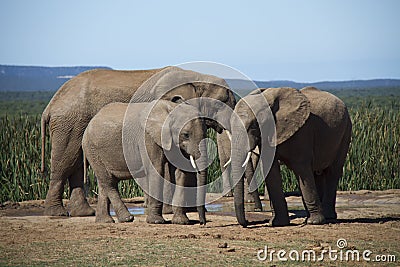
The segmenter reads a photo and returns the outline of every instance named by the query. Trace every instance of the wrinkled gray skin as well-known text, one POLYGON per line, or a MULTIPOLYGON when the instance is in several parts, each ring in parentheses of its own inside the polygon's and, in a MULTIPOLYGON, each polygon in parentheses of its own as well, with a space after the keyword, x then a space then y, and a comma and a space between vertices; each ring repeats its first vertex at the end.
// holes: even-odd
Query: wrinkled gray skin
MULTIPOLYGON (((337 218, 335 210, 336 192, 339 179, 342 175, 342 170, 349 146, 351 135, 352 124, 346 107, 342 101, 331 94, 312 87, 306 87, 300 91, 290 88, 278 88, 260 89, 247 96, 236 105, 235 111, 241 119, 247 130, 251 150, 257 146, 261 147, 271 145, 270 141, 260 138, 259 128, 254 113, 249 110, 248 105, 252 106, 256 114, 263 112, 261 102, 263 97, 267 100, 273 114, 276 126, 276 152, 272 166, 265 180, 269 195, 273 216, 269 224, 273 226, 283 226, 289 224, 287 205, 282 188, 282 180, 278 160, 288 166, 297 176, 305 206, 308 213, 307 224, 323 224, 326 220, 333 220, 337 218)), ((232 159, 232 175, 238 179, 247 151, 243 151, 243 140, 248 137, 236 132, 239 122, 232 117, 232 142, 233 146, 232 159)), ((235 188, 235 205, 238 222, 243 226, 248 225, 244 215, 243 194, 243 180, 242 178, 235 188)), ((246 177, 252 177, 252 173, 246 171, 246 177)))
MULTIPOLYGON (((178 99, 189 99, 201 96, 213 98, 228 104, 233 95, 224 80, 214 76, 201 74, 196 72, 184 70, 176 67, 167 67, 162 69, 127 71, 104 70, 100 69, 88 71, 80 74, 67 82, 59 89, 47 106, 42 115, 41 125, 42 129, 42 172, 44 172, 45 144, 45 135, 47 124, 49 126, 51 141, 51 162, 50 185, 45 202, 45 215, 56 216, 67 216, 68 214, 62 203, 62 197, 64 186, 68 178, 71 193, 69 208, 69 216, 85 216, 94 215, 94 211, 87 202, 84 194, 83 181, 82 150, 81 146, 83 133, 89 122, 101 108, 110 103, 117 102, 128 103, 135 93, 134 102, 149 102, 156 99, 162 99, 174 101, 178 99), (173 80, 206 80, 212 84, 199 82, 195 83, 188 82, 172 88, 166 86, 173 80)), ((224 121, 229 127, 229 118, 224 112, 208 106, 203 112, 214 115, 220 121, 224 121)), ((214 128, 218 131, 222 130, 218 124, 208 121, 208 127, 214 128)))
MULTIPOLYGON (((163 184, 161 180, 155 179, 159 173, 164 178, 165 165, 169 164, 163 150, 180 149, 187 157, 191 156, 200 163, 202 159, 201 154, 206 155, 206 151, 201 150, 200 141, 206 137, 206 126, 197 108, 185 103, 180 106, 180 112, 172 114, 165 124, 166 118, 177 105, 169 101, 161 100, 148 103, 135 103, 131 104, 119 103, 111 103, 100 110, 91 121, 86 129, 83 137, 82 146, 84 154, 96 175, 99 188, 99 194, 96 215, 96 222, 114 222, 110 214, 110 203, 112 204, 119 222, 130 222, 135 218, 129 212, 120 197, 118 190, 118 181, 125 179, 131 179, 133 172, 135 178, 148 179, 146 191, 150 193, 147 222, 157 224, 166 222, 162 216, 162 203, 158 199, 162 199, 163 184), (129 127, 128 144, 125 148, 131 151, 124 156, 122 140, 123 127, 129 127), (129 170, 125 159, 126 155, 133 155, 134 158, 129 158, 129 170), (155 105, 148 117, 146 112, 155 102, 155 105), (196 118, 189 121, 182 127, 181 123, 187 121, 187 118, 196 118), (162 130, 165 135, 161 138, 162 130)), ((206 184, 207 170, 205 169, 197 173, 197 185, 202 186, 206 184)), ((206 224, 204 203, 198 207, 200 224, 206 224)), ((173 223, 181 223, 181 214, 174 214, 173 223)), ((181 180, 177 185, 186 186, 185 182, 181 180)), ((204 200, 206 193, 202 191, 204 200)))

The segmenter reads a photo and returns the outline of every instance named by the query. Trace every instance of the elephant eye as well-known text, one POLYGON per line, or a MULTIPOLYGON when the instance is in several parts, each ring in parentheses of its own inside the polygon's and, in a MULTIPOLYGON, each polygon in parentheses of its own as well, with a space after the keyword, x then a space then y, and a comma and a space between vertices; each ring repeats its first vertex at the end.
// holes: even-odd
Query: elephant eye
POLYGON ((183 133, 182 136, 184 139, 189 139, 190 136, 189 133, 183 133))

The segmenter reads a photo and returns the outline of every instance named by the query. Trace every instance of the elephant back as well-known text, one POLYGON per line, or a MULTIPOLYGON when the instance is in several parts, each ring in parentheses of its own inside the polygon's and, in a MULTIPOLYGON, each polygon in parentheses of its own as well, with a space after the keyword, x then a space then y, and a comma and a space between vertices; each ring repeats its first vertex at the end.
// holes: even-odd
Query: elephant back
POLYGON ((315 115, 319 117, 329 128, 333 128, 340 127, 341 124, 348 119, 349 115, 346 106, 342 100, 330 93, 325 91, 322 91, 314 87, 305 87, 299 91, 308 98, 310 102, 310 112, 315 115))

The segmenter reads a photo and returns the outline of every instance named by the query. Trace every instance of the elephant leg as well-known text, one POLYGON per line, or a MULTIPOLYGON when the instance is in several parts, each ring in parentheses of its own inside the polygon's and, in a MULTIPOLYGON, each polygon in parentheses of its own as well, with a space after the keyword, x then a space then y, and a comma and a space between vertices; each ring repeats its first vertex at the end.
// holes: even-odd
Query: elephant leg
MULTIPOLYGON (((75 172, 75 167, 82 165, 82 154, 81 145, 83 132, 87 124, 84 120, 81 125, 77 125, 77 121, 71 121, 65 122, 64 117, 65 113, 62 117, 53 116, 49 124, 50 128, 52 146, 51 153, 51 163, 50 186, 46 197, 44 214, 54 216, 67 216, 68 214, 62 203, 62 199, 65 181, 75 172), (72 129, 66 127, 72 124, 74 125, 72 129)), ((81 178, 82 183, 77 185, 82 187, 82 193, 83 191, 83 175, 81 178)), ((82 174, 79 170, 77 173, 82 174)), ((79 195, 79 193, 73 195, 79 195)), ((71 183, 75 186, 73 182, 71 183)))
POLYGON ((149 195, 148 198, 148 205, 149 203, 148 210, 148 214, 146 220, 147 223, 154 224, 163 224, 165 223, 165 219, 162 216, 162 202, 154 198, 149 195))
POLYGON ((172 223, 175 224, 188 224, 190 223, 189 219, 186 214, 185 207, 184 209, 185 197, 185 191, 183 187, 188 186, 187 181, 191 180, 191 179, 195 181, 196 179, 196 174, 192 173, 182 172, 182 171, 178 169, 177 168, 175 172, 175 176, 176 184, 180 187, 176 187, 173 202, 173 212, 174 214, 172 219, 172 223))
POLYGON ((315 183, 318 195, 321 203, 324 197, 325 186, 326 176, 326 170, 324 170, 324 171, 320 173, 318 172, 314 172, 315 183))
POLYGON ((105 191, 103 187, 103 186, 99 181, 98 186, 99 190, 98 201, 96 209, 96 215, 95 222, 102 223, 114 223, 113 219, 110 215, 110 201, 107 195, 106 189, 105 191))
POLYGON ((246 194, 245 195, 245 200, 247 195, 250 195, 251 200, 255 203, 255 206, 254 211, 262 211, 262 205, 258 191, 258 188, 250 193, 251 184, 253 180, 254 176, 254 170, 253 163, 251 162, 249 162, 246 167, 245 174, 248 186, 247 190, 245 185, 245 190, 246 194))
POLYGON ((298 175, 299 184, 303 199, 303 202, 305 205, 309 214, 307 221, 308 224, 325 224, 325 218, 322 212, 322 207, 317 188, 315 181, 314 174, 312 170, 311 166, 307 166, 310 164, 298 164, 292 167, 293 171, 298 175))
POLYGON ((331 222, 336 220, 337 218, 337 214, 335 210, 336 196, 337 188, 339 180, 342 174, 341 170, 334 169, 332 167, 328 168, 327 172, 324 176, 324 184, 323 191, 324 193, 322 199, 321 197, 323 212, 326 220, 331 222))
POLYGON ((285 226, 290 224, 288 212, 287 203, 284 195, 282 183, 282 179, 278 162, 275 159, 265 181, 267 189, 270 199, 270 204, 272 212, 272 217, 268 223, 272 226, 285 226))
POLYGON ((252 194, 253 193, 248 190, 250 190, 249 187, 250 181, 248 180, 251 180, 246 177, 248 176, 245 176, 244 189, 244 201, 247 203, 254 203, 254 198, 252 194))
POLYGON ((145 192, 143 192, 144 196, 143 208, 147 208, 148 206, 148 194, 145 192))
POLYGON ((50 181, 49 190, 47 194, 44 206, 45 206, 44 213, 44 215, 49 216, 68 216, 68 212, 64 207, 62 201, 62 197, 64 190, 64 186, 66 179, 62 179, 64 175, 57 173, 52 172, 51 175, 50 181))
POLYGON ((111 182, 106 186, 109 187, 108 195, 108 199, 109 198, 117 216, 119 222, 123 223, 124 222, 131 222, 134 220, 134 216, 130 214, 126 206, 121 199, 118 189, 118 181, 115 179, 111 179, 111 182))
POLYGON ((71 194, 69 203, 68 207, 70 211, 70 216, 95 216, 95 209, 91 208, 85 197, 84 185, 83 176, 83 165, 79 165, 75 170, 73 174, 69 178, 69 183, 71 194))
POLYGON ((324 197, 322 200, 323 209, 325 217, 328 221, 335 221, 337 218, 337 214, 335 209, 337 189, 339 181, 343 174, 343 169, 349 148, 350 141, 351 137, 351 126, 348 127, 343 138, 340 146, 340 150, 336 159, 328 169, 328 175, 326 176, 324 192, 324 197))
POLYGON ((174 180, 175 174, 174 176, 175 170, 176 168, 168 163, 167 161, 165 164, 165 171, 164 169, 165 174, 164 179, 165 179, 163 197, 164 201, 163 202, 163 209, 162 213, 165 214, 172 214, 173 210, 172 205, 171 205, 174 193, 175 185, 174 187, 175 182, 174 180))
POLYGON ((226 168, 222 167, 221 169, 222 173, 223 191, 223 196, 226 197, 231 197, 233 196, 232 189, 233 187, 231 183, 230 178, 231 166, 229 166, 226 168))
POLYGON ((163 181, 164 179, 157 174, 151 173, 149 175, 149 184, 148 207, 148 214, 146 220, 147 223, 154 224, 161 224, 165 223, 165 219, 162 216, 162 210, 163 204, 161 200, 162 200, 163 196, 163 181))
POLYGON ((51 168, 49 189, 46 196, 45 204, 44 215, 51 216, 68 216, 68 212, 64 207, 62 201, 63 194, 64 190, 64 185, 71 174, 71 170, 67 168, 68 164, 73 164, 68 156, 67 158, 64 153, 64 149, 67 145, 66 140, 61 139, 61 142, 59 137, 60 133, 54 132, 51 139, 52 143, 51 158, 51 168))

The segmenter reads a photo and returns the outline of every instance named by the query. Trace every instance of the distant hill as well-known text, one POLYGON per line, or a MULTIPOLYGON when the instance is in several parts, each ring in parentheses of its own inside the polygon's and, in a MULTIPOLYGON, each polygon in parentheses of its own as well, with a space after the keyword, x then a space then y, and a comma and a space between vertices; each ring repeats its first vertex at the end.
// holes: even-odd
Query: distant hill
POLYGON ((72 77, 84 71, 85 71, 97 68, 104 68, 111 69, 107 67, 90 67, 86 66, 68 67, 50 67, 28 66, 20 66, 0 65, 0 91, 56 91, 61 85, 72 77))
POLYGON ((309 83, 300 83, 292 81, 254 81, 254 83, 250 81, 233 79, 227 80, 227 81, 231 88, 235 88, 241 96, 246 95, 257 87, 261 88, 282 87, 290 87, 298 89, 308 86, 313 86, 319 89, 328 91, 335 92, 343 90, 348 90, 361 92, 362 91, 366 91, 370 92, 375 89, 379 89, 379 94, 386 90, 388 92, 393 92, 394 87, 398 91, 400 91, 400 79, 383 79, 361 80, 339 81, 328 81, 309 83))
MULTIPOLYGON (((55 67, 21 66, 0 65, 0 91, 55 91, 66 81, 84 71, 97 68, 112 69, 108 67, 97 66, 55 67)), ((273 87, 291 87, 299 89, 308 86, 314 86, 320 89, 329 91, 346 90, 348 89, 361 91, 364 90, 372 91, 376 88, 382 89, 389 88, 391 89, 396 88, 396 95, 400 85, 400 80, 396 79, 353 80, 351 81, 329 81, 310 83, 299 83, 291 81, 255 81, 255 87, 251 82, 243 80, 228 79, 227 82, 232 88, 242 96, 248 94, 250 90, 254 90, 257 86, 266 88, 273 87)), ((386 90, 388 93, 394 90, 386 90)))

